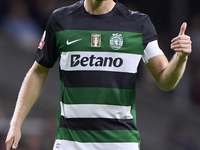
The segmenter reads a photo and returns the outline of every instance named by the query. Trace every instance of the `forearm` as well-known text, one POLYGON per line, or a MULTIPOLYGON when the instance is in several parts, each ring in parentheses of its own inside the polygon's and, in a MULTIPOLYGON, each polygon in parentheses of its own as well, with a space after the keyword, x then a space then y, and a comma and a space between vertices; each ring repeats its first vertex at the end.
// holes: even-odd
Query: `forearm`
POLYGON ((186 67, 186 63, 188 58, 187 56, 181 56, 181 53, 177 52, 176 52, 174 56, 171 61, 170 61, 168 65, 161 73, 159 80, 157 82, 159 87, 164 90, 167 91, 169 91, 175 88, 182 77, 184 73, 186 67))
POLYGON ((42 72, 37 71, 34 66, 29 70, 22 84, 18 97, 14 113, 13 117, 11 121, 11 126, 15 127, 13 126, 21 127, 22 124, 27 115, 34 104, 37 100, 41 93, 43 89, 47 76, 48 73, 46 72, 40 73, 42 72))

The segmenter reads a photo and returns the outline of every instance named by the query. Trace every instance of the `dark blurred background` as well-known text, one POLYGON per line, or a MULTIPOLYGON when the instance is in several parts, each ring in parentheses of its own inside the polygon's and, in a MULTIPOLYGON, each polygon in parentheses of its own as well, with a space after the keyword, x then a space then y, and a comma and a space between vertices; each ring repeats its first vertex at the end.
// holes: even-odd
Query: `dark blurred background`
MULTIPOLYGON (((185 21, 189 24, 186 33, 191 36, 193 43, 193 51, 189 58, 186 71, 178 86, 172 92, 163 92, 157 87, 153 79, 145 67, 144 63, 141 61, 139 68, 136 105, 137 111, 137 122, 141 135, 141 150, 200 150, 200 121, 199 117, 200 113, 200 24, 200 0, 118 0, 132 10, 142 12, 149 15, 157 30, 159 38, 159 44, 161 48, 170 60, 174 53, 170 48, 170 43, 171 39, 178 35, 181 24, 185 21)), ((0 150, 5 150, 4 142, 9 128, 9 123, 13 113, 19 89, 26 73, 32 65, 34 61, 34 56, 46 25, 47 21, 53 10, 63 6, 72 4, 78 0, 0 0, 0 150)), ((55 136, 57 111, 59 102, 59 85, 58 62, 51 71, 48 78, 45 88, 42 95, 32 109, 25 121, 22 127, 22 138, 19 145, 19 150, 48 150, 52 149, 55 136)))

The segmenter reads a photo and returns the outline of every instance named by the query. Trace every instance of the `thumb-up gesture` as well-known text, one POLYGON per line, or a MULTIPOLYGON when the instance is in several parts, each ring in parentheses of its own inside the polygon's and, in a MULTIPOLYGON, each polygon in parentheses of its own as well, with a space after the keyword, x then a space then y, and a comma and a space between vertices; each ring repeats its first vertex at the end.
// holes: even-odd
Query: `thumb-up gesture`
POLYGON ((184 22, 181 27, 180 30, 179 35, 173 39, 172 38, 171 45, 171 50, 172 48, 175 52, 179 52, 181 55, 182 56, 186 56, 190 54, 192 50, 192 45, 191 47, 192 43, 190 37, 191 36, 185 35, 185 32, 187 27, 187 23, 184 22))

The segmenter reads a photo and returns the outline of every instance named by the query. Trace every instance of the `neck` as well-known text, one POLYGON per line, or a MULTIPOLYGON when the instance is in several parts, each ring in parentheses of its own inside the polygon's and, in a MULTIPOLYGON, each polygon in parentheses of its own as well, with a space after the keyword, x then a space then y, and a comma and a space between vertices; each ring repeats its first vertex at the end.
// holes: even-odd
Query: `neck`
POLYGON ((98 15, 105 14, 109 12, 114 8, 115 4, 116 3, 112 0, 85 0, 84 2, 84 6, 87 12, 91 14, 98 15))

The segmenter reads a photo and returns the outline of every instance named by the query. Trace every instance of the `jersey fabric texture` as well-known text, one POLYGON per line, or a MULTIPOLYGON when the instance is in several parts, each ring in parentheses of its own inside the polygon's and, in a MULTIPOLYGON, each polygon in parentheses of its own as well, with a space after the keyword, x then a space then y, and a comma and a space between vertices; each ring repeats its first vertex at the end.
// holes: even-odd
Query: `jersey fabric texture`
POLYGON ((46 30, 34 59, 40 64, 51 69, 60 56, 60 104, 57 122, 57 134, 53 150, 139 150, 140 135, 136 125, 135 94, 135 89, 137 68, 146 47, 148 43, 157 39, 157 34, 153 25, 147 15, 137 12, 133 12, 117 1, 113 10, 106 14, 100 15, 93 15, 88 13, 84 8, 82 0, 70 6, 64 7, 54 11, 48 22, 46 30))

